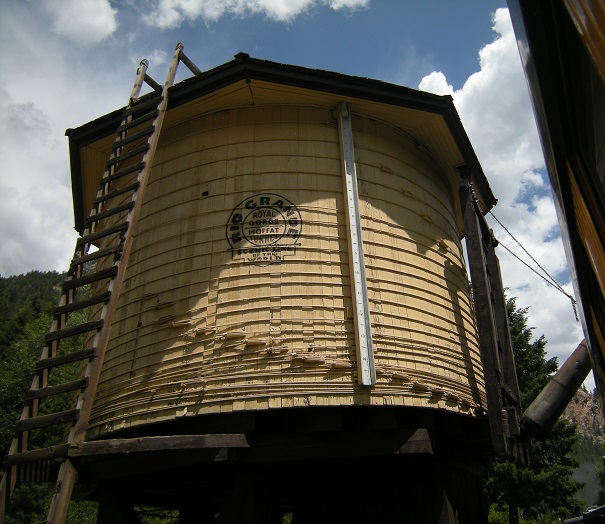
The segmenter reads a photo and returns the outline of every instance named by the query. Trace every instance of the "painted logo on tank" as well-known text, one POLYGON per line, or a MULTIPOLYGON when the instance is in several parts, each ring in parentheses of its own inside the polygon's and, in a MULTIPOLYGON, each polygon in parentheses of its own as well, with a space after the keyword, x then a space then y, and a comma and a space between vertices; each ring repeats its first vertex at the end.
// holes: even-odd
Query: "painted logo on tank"
POLYGON ((234 259, 240 259, 249 263, 255 263, 268 264, 282 261, 284 257, 294 255, 300 238, 302 227, 302 220, 298 208, 288 199, 280 195, 272 193, 260 193, 251 196, 242 201, 232 212, 227 223, 226 232, 227 239, 231 247, 234 259))

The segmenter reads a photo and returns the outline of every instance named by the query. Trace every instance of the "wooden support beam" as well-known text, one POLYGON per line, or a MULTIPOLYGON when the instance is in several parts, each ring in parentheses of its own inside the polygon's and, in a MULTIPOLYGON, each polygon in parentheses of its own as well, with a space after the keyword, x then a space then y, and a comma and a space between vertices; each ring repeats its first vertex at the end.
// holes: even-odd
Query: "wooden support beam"
POLYGON ((191 449, 222 448, 246 448, 250 446, 245 434, 208 434, 204 435, 182 435, 143 437, 128 439, 113 439, 83 442, 69 446, 69 457, 79 457, 103 455, 115 455, 138 452, 165 451, 191 449))
POLYGON ((68 451, 68 445, 66 444, 59 445, 46 448, 25 451, 18 454, 10 455, 6 456, 3 462, 3 466, 10 466, 24 464, 37 461, 50 460, 57 458, 67 457, 68 451))

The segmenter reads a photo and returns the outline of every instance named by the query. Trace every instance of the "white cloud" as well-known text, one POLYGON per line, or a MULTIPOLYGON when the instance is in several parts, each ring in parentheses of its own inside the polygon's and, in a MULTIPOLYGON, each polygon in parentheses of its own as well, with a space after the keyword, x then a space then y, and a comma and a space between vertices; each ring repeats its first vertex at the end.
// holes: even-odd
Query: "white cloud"
POLYGON ((71 253, 66 253, 65 246, 69 238, 72 245, 76 238, 70 206, 59 205, 63 202, 70 203, 71 191, 66 178, 62 179, 54 176, 66 168, 62 157, 61 142, 55 138, 47 115, 32 103, 12 104, 6 92, 0 89, 0 171, 3 175, 0 185, 0 236, 2 243, 0 254, 0 266, 3 276, 23 273, 23 268, 45 270, 49 268, 62 271, 66 268, 71 253))
POLYGON ((344 9, 355 9, 364 8, 369 6, 370 0, 329 0, 328 4, 331 8, 335 10, 344 9))
POLYGON ((48 180, 47 172, 52 172, 61 162, 56 161, 55 152, 59 146, 59 140, 53 136, 53 132, 47 114, 31 102, 20 104, 12 103, 10 96, 0 88, 0 170, 5 176, 3 183, 21 190, 25 189, 31 183, 33 175, 35 184, 48 180), (38 162, 38 158, 44 158, 39 169, 29 172, 29 165, 33 162, 38 162), (28 171, 28 177, 21 176, 21 171, 28 171))
MULTIPOLYGON (((544 274, 536 262, 553 278, 568 278, 567 266, 556 214, 546 177, 544 161, 525 78, 513 29, 507 9, 498 9, 493 16, 493 29, 498 37, 479 51, 480 70, 469 77, 461 89, 455 91, 442 72, 434 72, 422 79, 418 88, 438 94, 452 96, 460 117, 498 202, 492 212, 513 236, 488 214, 487 218, 501 244, 497 249, 504 283, 508 296, 517 296, 517 306, 529 308, 529 325, 535 327, 534 336, 546 335, 548 357, 557 356, 561 365, 583 338, 580 323, 575 322, 571 300, 506 251, 507 247, 538 273, 544 274), (534 258, 536 263, 526 254, 519 244, 534 258)), ((574 295, 568 280, 563 287, 568 294, 574 295)))
POLYGON ((136 54, 132 52, 129 53, 129 57, 132 64, 138 64, 142 58, 139 57, 144 56, 149 62, 149 67, 156 71, 161 70, 161 66, 167 63, 169 59, 169 55, 166 51, 157 49, 153 49, 153 50, 139 54, 136 54))
POLYGON ((240 17, 261 14, 272 20, 283 22, 289 22, 299 15, 317 5, 326 5, 332 9, 337 10, 347 9, 352 10, 369 6, 369 0, 155 0, 155 5, 151 12, 143 17, 148 25, 164 29, 175 28, 185 21, 194 22, 200 18, 207 23, 218 21, 224 14, 230 14, 240 17))
POLYGON ((0 21, 1 66, 8 80, 0 91, 0 274, 6 276, 34 270, 66 270, 73 252, 76 236, 73 226, 73 212, 70 179, 68 143, 64 134, 66 128, 79 126, 126 103, 135 69, 128 64, 116 63, 114 55, 111 59, 114 74, 98 75, 98 69, 111 70, 106 64, 107 57, 100 53, 94 61, 90 60, 83 46, 77 46, 55 35, 48 21, 47 8, 28 2, 13 2, 0 21), (126 74, 132 68, 132 75, 126 74))
POLYGON ((525 194, 530 192, 535 189, 540 188, 545 186, 544 179, 540 173, 530 168, 529 170, 522 173, 520 182, 521 186, 519 189, 519 195, 522 196, 525 194))
POLYGON ((71 197, 70 187, 63 185, 55 185, 51 182, 44 184, 33 184, 23 189, 0 184, 1 201, 0 212, 0 236, 2 240, 2 249, 0 253, 0 264, 3 276, 23 273, 34 269, 42 271, 55 270, 60 272, 65 271, 68 266, 72 253, 66 251, 66 245, 74 246, 77 235, 73 229, 73 219, 69 207, 57 206, 57 202, 68 201, 71 197))
POLYGON ((83 45, 95 44, 107 38, 117 30, 118 24, 117 18, 118 10, 111 7, 109 0, 45 0, 43 4, 52 21, 52 28, 55 33, 63 37, 83 45))
POLYGON ((453 95, 454 93, 453 86, 447 83, 445 75, 441 72, 434 71, 423 78, 419 85, 419 90, 427 91, 439 95, 453 95))

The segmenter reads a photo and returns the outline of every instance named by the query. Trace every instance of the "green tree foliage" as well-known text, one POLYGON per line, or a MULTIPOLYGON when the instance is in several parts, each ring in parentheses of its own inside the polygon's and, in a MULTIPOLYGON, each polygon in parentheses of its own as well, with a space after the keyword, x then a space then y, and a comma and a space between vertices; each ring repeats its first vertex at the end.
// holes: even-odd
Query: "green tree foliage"
POLYGON ((528 327, 527 308, 516 308, 516 298, 507 299, 507 309, 512 343, 523 410, 527 408, 548 382, 550 375, 556 372, 558 368, 558 360, 554 358, 546 360, 546 341, 543 334, 536 340, 532 342, 534 328, 528 327))
MULTIPOLYGON (((492 506, 492 515, 501 514, 503 509, 508 509, 508 523, 524 522, 552 523, 581 514, 582 504, 573 497, 582 485, 571 478, 577 463, 569 457, 577 435, 576 426, 560 419, 545 439, 539 441, 532 438, 528 444, 529 465, 525 468, 506 460, 494 460, 490 468, 490 475, 486 485, 486 494, 492 506)), ((523 410, 527 408, 549 381, 550 376, 558 369, 557 358, 546 359, 546 341, 542 335, 532 342, 534 328, 528 326, 527 308, 517 308, 515 298, 507 299, 507 305, 512 341, 523 410)))
MULTIPOLYGON (((585 482, 585 486, 578 493, 577 498, 586 500, 586 506, 592 506, 598 503, 598 492, 604 488, 599 470, 603 465, 603 457, 605 454, 605 444, 600 437, 603 433, 601 420, 603 419, 600 413, 594 417, 594 422, 590 428, 584 419, 584 430, 578 429, 578 438, 573 448, 572 455, 579 465, 574 474, 574 479, 581 482, 585 482)), ((593 402, 599 402, 596 397, 584 390, 583 395, 589 395, 593 398, 593 402)), ((578 403, 577 396, 572 401, 572 403, 578 403)))
POLYGON ((4 358, 11 345, 21 333, 25 325, 45 311, 49 311, 56 303, 58 296, 59 286, 63 280, 64 276, 56 272, 45 272, 33 271, 23 275, 13 276, 5 278, 0 278, 0 359, 4 358))
MULTIPOLYGON (((605 463, 602 463, 597 467, 597 477, 599 484, 600 488, 598 492, 597 499, 597 504, 601 505, 605 505, 605 463)), ((603 461, 605 462, 605 457, 603 461)))
MULTIPOLYGON (((0 279, 0 391, 0 454, 5 457, 14 435, 14 427, 24 407, 24 396, 31 385, 34 367, 40 356, 47 333, 53 320, 52 312, 57 303, 64 276, 54 272, 32 272, 27 274, 0 279)), ((53 484, 40 484, 18 483, 12 496, 4 524, 13 524, 44 521, 54 488, 53 484)), ((63 437, 63 426, 53 426, 32 433, 29 444, 30 449, 49 446, 59 443, 63 437)), ((94 505, 90 503, 72 503, 67 522, 84 524, 96 522, 94 505)), ((73 399, 71 394, 52 397, 41 404, 39 413, 57 412, 68 408, 73 399)), ((49 378, 49 384, 58 384, 71 379, 77 372, 77 363, 54 369, 49 378)), ((74 338, 61 343, 59 353, 66 353, 80 348, 81 340, 74 338)), ((71 323, 82 321, 86 312, 79 312, 72 316, 71 323)))
POLYGON ((40 355, 40 351, 44 341, 44 337, 51 323, 51 314, 44 312, 31 320, 22 327, 20 331, 15 334, 13 342, 7 347, 0 366, 0 404, 3 408, 0 414, 0 453, 4 456, 7 452, 13 436, 14 425, 19 418, 24 405, 24 396, 31 384, 34 366, 40 355))

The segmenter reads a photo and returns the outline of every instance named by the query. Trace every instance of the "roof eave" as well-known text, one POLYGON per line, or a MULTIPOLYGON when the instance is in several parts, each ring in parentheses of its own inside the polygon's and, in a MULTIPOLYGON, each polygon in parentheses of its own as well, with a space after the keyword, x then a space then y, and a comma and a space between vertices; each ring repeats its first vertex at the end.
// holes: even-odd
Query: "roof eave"
MULTIPOLYGON (((239 53, 229 62, 178 83, 170 90, 168 110, 242 80, 257 80, 334 94, 441 115, 446 123, 481 196, 486 212, 497 203, 454 105, 452 97, 448 95, 437 95, 377 80, 346 75, 334 72, 314 69, 251 58, 246 53, 239 53)), ((80 148, 103 136, 113 133, 120 123, 122 108, 75 129, 69 129, 66 133, 69 139, 75 226, 80 232, 83 228, 84 211, 79 209, 82 196, 80 148)))

